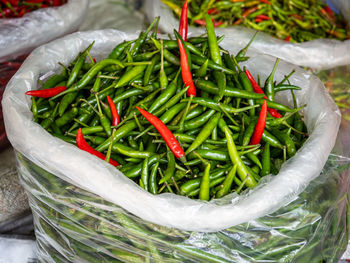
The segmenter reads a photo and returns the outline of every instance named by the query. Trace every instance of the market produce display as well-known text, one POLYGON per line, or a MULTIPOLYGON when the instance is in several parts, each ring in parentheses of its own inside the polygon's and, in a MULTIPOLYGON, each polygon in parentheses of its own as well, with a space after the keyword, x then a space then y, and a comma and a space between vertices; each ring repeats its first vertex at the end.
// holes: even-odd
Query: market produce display
POLYGON ((278 83, 273 79, 279 60, 275 64, 269 76, 263 84, 258 76, 257 82, 246 67, 240 66, 239 62, 246 61, 247 46, 234 56, 218 46, 223 37, 217 38, 210 17, 206 16, 207 36, 187 38, 186 22, 181 22, 179 32, 175 31, 176 40, 158 38, 156 33, 159 19, 155 19, 145 32, 141 32, 138 39, 124 42, 117 45, 107 58, 97 62, 89 53, 93 43, 78 55, 70 65, 64 66, 61 74, 51 76, 42 86, 41 90, 28 91, 26 95, 31 95, 34 120, 55 136, 76 145, 80 148, 112 164, 147 191, 156 194, 169 192, 207 200, 221 197, 233 191, 239 193, 247 187, 255 187, 262 177, 271 173, 277 174, 281 166, 288 158, 293 156, 307 138, 307 131, 299 111, 306 105, 297 105, 294 99, 294 109, 274 101, 275 94, 282 91, 293 93, 301 88, 288 83, 291 73, 278 83))
POLYGON ((347 66, 339 67, 327 70, 316 72, 315 73, 325 84, 326 87, 334 99, 337 105, 340 109, 342 114, 343 119, 350 121, 350 91, 349 93, 350 87, 350 65, 347 66))
POLYGON ((25 56, 20 56, 10 61, 1 62, 0 65, 0 150, 2 149, 9 144, 9 143, 6 138, 5 126, 4 125, 2 110, 1 102, 3 93, 4 93, 7 83, 16 72, 23 62, 27 55, 23 55, 25 56))
POLYGON ((32 11, 42 8, 52 7, 59 6, 64 4, 68 1, 66 0, 1 0, 0 3, 0 18, 12 18, 21 17, 25 14, 32 11))
MULTIPOLYGON (((211 1, 193 0, 188 2, 189 18, 190 25, 199 26, 206 26, 205 15, 209 14, 214 25, 218 27, 223 27, 240 25, 264 32, 281 39, 292 42, 302 42, 322 38, 330 38, 342 40, 349 39, 350 35, 349 28, 343 16, 336 13, 322 1, 316 0, 301 1, 297 0, 251 0, 247 1, 243 0, 225 1, 227 0, 211 1)), ((172 10, 175 16, 179 18, 181 14, 181 8, 185 1, 181 0, 160 0, 172 10)))

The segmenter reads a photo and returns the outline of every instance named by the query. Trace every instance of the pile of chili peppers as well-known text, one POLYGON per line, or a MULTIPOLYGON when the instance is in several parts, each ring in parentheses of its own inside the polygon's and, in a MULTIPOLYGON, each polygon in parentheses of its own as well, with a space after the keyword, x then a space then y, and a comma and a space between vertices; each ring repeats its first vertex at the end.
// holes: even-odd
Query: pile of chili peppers
POLYGON ((66 0, 0 0, 0 18, 14 18, 21 17, 25 14, 32 11, 43 8, 60 6, 64 4, 68 1, 66 0))
POLYGON ((264 84, 259 79, 255 80, 247 68, 241 67, 239 63, 248 59, 245 55, 248 47, 243 48, 235 57, 218 46, 223 37, 217 38, 210 18, 206 15, 207 36, 187 38, 187 16, 185 11, 178 32, 174 30, 175 39, 160 39, 157 35, 159 18, 155 19, 145 32, 141 32, 138 39, 124 42, 117 45, 107 58, 97 62, 89 53, 93 43, 79 54, 71 64, 63 67, 62 72, 49 78, 39 90, 28 91, 26 95, 31 95, 34 120, 56 137, 76 145, 81 149, 115 166, 128 177, 153 194, 168 192, 206 200, 221 197, 234 191, 240 193, 243 189, 255 187, 262 177, 271 173, 277 174, 283 162, 294 155, 307 137, 306 128, 299 113, 303 107, 295 104, 293 109, 274 101, 275 93, 290 90, 292 97, 300 88, 289 83, 292 72, 277 84, 273 77, 278 65, 278 59, 264 84))
MULTIPOLYGON (((198 26, 205 26, 205 15, 209 14, 214 25, 222 27, 240 25, 265 32, 280 39, 292 42, 302 42, 322 38, 332 38, 341 40, 350 39, 350 30, 343 16, 336 13, 328 6, 320 0, 240 0, 191 0, 188 5, 189 21, 191 25, 198 26)), ((177 17, 181 17, 181 5, 185 2, 182 0, 160 0, 165 4, 171 8, 177 17)))
POLYGON ((346 66, 341 66, 333 69, 325 70, 317 72, 314 72, 323 82, 339 108, 342 114, 342 118, 350 122, 350 65, 346 66))
POLYGON ((3 94, 5 90, 6 86, 8 82, 16 72, 19 68, 26 57, 28 55, 24 55, 16 58, 10 61, 1 62, 0 65, 0 150, 6 147, 9 143, 6 137, 6 134, 4 124, 2 109, 1 103, 3 94))

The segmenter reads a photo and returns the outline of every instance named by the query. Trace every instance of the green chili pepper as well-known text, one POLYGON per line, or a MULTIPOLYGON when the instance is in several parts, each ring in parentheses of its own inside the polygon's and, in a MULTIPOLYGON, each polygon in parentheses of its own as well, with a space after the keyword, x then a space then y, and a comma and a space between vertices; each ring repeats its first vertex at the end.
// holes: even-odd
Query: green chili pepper
POLYGON ((168 166, 165 172, 164 173, 164 177, 162 178, 161 179, 158 184, 163 184, 161 183, 167 182, 174 176, 175 170, 175 158, 174 154, 170 151, 167 152, 168 166))
POLYGON ((274 65, 273 69, 271 73, 268 77, 265 82, 265 85, 264 90, 267 97, 270 101, 274 101, 274 96, 275 92, 274 87, 274 80, 275 71, 276 71, 279 60, 280 59, 276 59, 276 61, 274 65))
POLYGON ((156 17, 158 18, 155 18, 146 30, 145 32, 141 32, 138 39, 135 42, 130 52, 130 55, 133 56, 137 53, 142 45, 145 41, 147 37, 149 32, 150 32, 154 25, 160 18, 161 17, 156 17))
MULTIPOLYGON (((157 170, 159 166, 159 162, 157 162, 153 165, 149 178, 149 191, 154 195, 158 193, 158 189, 157 180, 156 175, 157 177, 157 170)), ((145 160, 147 160, 146 158, 145 160)))
MULTIPOLYGON (((235 97, 239 98, 252 99, 260 99, 265 95, 256 93, 255 92, 242 90, 229 87, 226 87, 224 91, 224 96, 235 97)), ((200 89, 208 92, 212 94, 218 94, 218 89, 214 83, 209 81, 203 80, 197 80, 195 83, 196 87, 200 89)))
POLYGON ((74 107, 69 111, 64 114, 59 118, 55 120, 56 125, 59 127, 63 126, 71 121, 78 113, 78 109, 74 107))
POLYGON ((223 181, 222 188, 216 193, 216 197, 219 198, 220 198, 226 195, 230 192, 232 184, 236 175, 237 165, 238 164, 235 164, 226 177, 224 183, 223 181))
POLYGON ((53 99, 71 92, 74 92, 82 89, 87 86, 90 81, 95 77, 97 73, 107 66, 115 64, 118 65, 123 68, 124 67, 122 63, 118 60, 114 59, 105 59, 95 64, 94 65, 78 82, 74 84, 68 89, 64 91, 52 98, 53 99))
MULTIPOLYGON (((180 66, 180 62, 179 58, 174 55, 169 51, 166 49, 163 50, 164 58, 172 64, 177 65, 175 66, 180 66)), ((157 39, 151 38, 154 44, 158 50, 161 50, 161 45, 157 39)))
POLYGON ((263 153, 262 156, 262 168, 260 174, 262 177, 267 175, 271 173, 271 167, 270 150, 270 144, 268 143, 266 143, 264 147, 263 153))
POLYGON ((128 47, 131 43, 135 42, 133 40, 131 41, 125 41, 117 45, 112 51, 109 55, 108 58, 111 59, 119 59, 121 55, 127 46, 128 47))
POLYGON ((200 185, 199 199, 209 201, 210 195, 209 197, 210 181, 210 164, 209 162, 206 166, 203 177, 202 178, 200 185))
POLYGON ((152 113, 154 112, 167 102, 175 94, 177 87, 177 79, 180 72, 179 70, 175 78, 167 87, 161 94, 152 104, 148 110, 148 112, 152 113))
POLYGON ((198 128, 204 125, 211 117, 215 112, 215 110, 211 109, 205 112, 201 115, 191 120, 184 123, 184 129, 186 130, 190 130, 198 128))
POLYGON ((238 174, 243 181, 246 177, 250 177, 247 180, 246 184, 250 187, 255 187, 257 183, 248 171, 246 167, 239 156, 233 139, 228 127, 224 122, 225 121, 221 119, 219 122, 219 125, 223 126, 223 127, 227 141, 228 151, 229 151, 229 155, 233 164, 237 164, 237 170, 238 174))
POLYGON ((148 182, 149 178, 147 177, 149 177, 148 170, 148 158, 146 157, 144 161, 143 161, 141 173, 141 180, 143 188, 147 191, 148 191, 148 185, 149 187, 148 182))
POLYGON ((216 114, 211 117, 211 118, 203 128, 195 140, 187 149, 185 153, 186 154, 187 154, 193 151, 203 143, 210 135, 215 127, 216 127, 221 116, 221 113, 216 113, 216 114))

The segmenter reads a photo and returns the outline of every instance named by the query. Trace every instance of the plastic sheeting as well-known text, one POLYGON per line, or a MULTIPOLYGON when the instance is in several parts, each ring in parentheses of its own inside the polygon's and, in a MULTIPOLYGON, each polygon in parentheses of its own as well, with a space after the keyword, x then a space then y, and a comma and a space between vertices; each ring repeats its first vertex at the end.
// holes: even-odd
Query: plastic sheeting
POLYGON ((121 31, 133 33, 137 31, 142 29, 143 24, 144 16, 141 12, 137 11, 138 6, 141 1, 137 0, 109 1, 111 0, 94 0, 90 2, 89 9, 86 15, 86 18, 79 28, 79 31, 92 30, 106 29, 108 28, 121 30, 121 31))
POLYGON ((70 0, 65 4, 58 7, 39 9, 32 12, 28 13, 21 18, 5 19, 0 19, 0 61, 5 61, 29 52, 36 47, 66 34, 74 32, 79 26, 83 20, 89 4, 89 0, 70 0))
MULTIPOLYGON (((317 69, 327 69, 348 64, 350 60, 350 40, 342 41, 330 39, 321 39, 300 43, 290 43, 276 38, 260 31, 249 50, 256 50, 259 52, 275 56, 296 65, 310 67, 317 69)), ((164 4, 159 0, 146 0, 145 5, 145 12, 150 22, 155 17, 160 15, 160 21, 159 26, 162 31, 166 33, 173 33, 173 28, 178 29, 179 24, 178 19, 174 17, 173 12, 164 4)), ((225 35, 235 40, 235 44, 243 46, 248 43, 256 31, 249 28, 238 26, 223 28, 216 28, 217 35, 225 35)), ((350 18, 350 5, 348 0, 331 0, 335 5, 343 14, 349 24, 350 18)), ((191 27, 187 31, 198 34, 205 32, 205 28, 191 27)))

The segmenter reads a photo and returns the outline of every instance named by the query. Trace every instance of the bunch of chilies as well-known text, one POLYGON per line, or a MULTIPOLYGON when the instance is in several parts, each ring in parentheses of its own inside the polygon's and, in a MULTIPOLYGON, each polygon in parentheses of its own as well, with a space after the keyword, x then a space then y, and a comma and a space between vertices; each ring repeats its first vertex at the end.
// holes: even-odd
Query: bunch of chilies
POLYGON ((293 0, 193 0, 187 5, 187 1, 179 0, 160 0, 172 9, 177 17, 180 17, 182 4, 189 7, 189 12, 190 24, 196 26, 205 26, 206 23, 204 18, 206 14, 210 15, 214 26, 221 27, 241 25, 270 34, 284 40, 294 42, 302 42, 322 38, 333 38, 343 40, 350 38, 350 30, 343 16, 334 12, 324 1, 316 0, 306 0, 308 1, 293 0))
POLYGON ((22 55, 10 61, 5 61, 0 63, 0 150, 7 146, 8 142, 6 138, 5 126, 4 125, 2 109, 1 103, 3 94, 5 90, 5 88, 8 82, 17 71, 26 57, 28 55, 22 55))
POLYGON ((42 8, 52 7, 59 6, 64 4, 68 1, 66 0, 0 0, 0 18, 12 18, 21 17, 25 14, 32 11, 42 8))
POLYGON ((73 144, 117 167, 127 177, 133 180, 146 190, 154 194, 169 192, 206 200, 222 197, 234 191, 240 193, 242 189, 255 187, 262 177, 271 173, 277 174, 283 162, 294 155, 306 138, 306 128, 299 113, 300 107, 290 108, 274 101, 274 95, 281 91, 301 89, 289 83, 292 72, 279 83, 274 83, 274 74, 278 64, 278 59, 262 90, 247 68, 241 69, 239 62, 247 60, 246 53, 250 43, 235 56, 231 56, 217 44, 224 38, 217 38, 210 18, 206 16, 207 36, 187 38, 187 13, 183 12, 178 32, 174 30, 176 40, 157 38, 159 17, 155 19, 145 32, 141 32, 138 39, 119 43, 106 59, 96 62, 89 52, 93 44, 79 54, 69 67, 64 67, 61 74, 52 76, 43 84, 41 90, 29 91, 25 94, 32 96, 32 109, 34 120, 53 135, 73 144))

